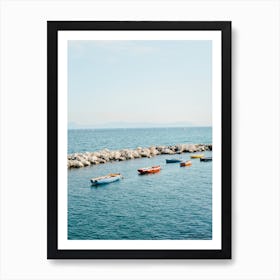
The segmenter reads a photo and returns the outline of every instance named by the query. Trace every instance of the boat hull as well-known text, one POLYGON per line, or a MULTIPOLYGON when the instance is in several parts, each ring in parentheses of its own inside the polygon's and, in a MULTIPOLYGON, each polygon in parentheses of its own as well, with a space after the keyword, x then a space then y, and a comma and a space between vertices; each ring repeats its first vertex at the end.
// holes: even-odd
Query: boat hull
POLYGON ((160 172, 161 169, 160 166, 154 166, 156 167, 144 168, 136 170, 138 171, 140 175, 148 174, 152 174, 160 172))
POLYGON ((180 167, 191 166, 192 164, 192 162, 190 161, 186 161, 188 162, 182 162, 180 163, 180 167))
POLYGON ((182 161, 183 160, 177 159, 166 159, 166 163, 178 163, 182 161))
POLYGON ((203 154, 200 154, 196 155, 191 155, 191 158, 195 159, 198 158, 202 158, 205 156, 203 154))
POLYGON ((93 185, 100 185, 107 184, 118 181, 121 179, 121 175, 117 175, 119 176, 107 177, 109 178, 95 179, 91 179, 92 186, 93 185))
POLYGON ((212 157, 206 157, 204 158, 200 158, 200 161, 207 162, 212 161, 212 157))

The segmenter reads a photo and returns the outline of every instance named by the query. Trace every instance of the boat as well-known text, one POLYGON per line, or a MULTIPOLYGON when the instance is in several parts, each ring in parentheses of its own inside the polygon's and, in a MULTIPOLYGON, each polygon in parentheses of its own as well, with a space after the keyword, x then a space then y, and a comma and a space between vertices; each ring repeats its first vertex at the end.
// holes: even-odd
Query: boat
POLYGON ((90 180, 93 185, 98 185, 111 183, 119 180, 123 177, 122 176, 120 173, 112 173, 114 174, 109 174, 104 176, 93 178, 90 180))
POLYGON ((193 154, 195 155, 191 155, 191 158, 195 159, 196 158, 203 158, 204 156, 204 154, 193 154))
POLYGON ((161 169, 161 167, 159 166, 151 166, 153 167, 148 167, 139 169, 137 170, 140 174, 141 175, 146 174, 150 174, 159 172, 161 169))
POLYGON ((204 158, 200 158, 200 161, 209 162, 207 161, 212 161, 212 157, 202 157, 204 158))
POLYGON ((170 159, 166 159, 166 163, 177 163, 182 161, 182 160, 174 158, 170 159))
POLYGON ((192 162, 190 161, 186 161, 188 162, 181 162, 180 165, 182 167, 187 166, 191 166, 192 164, 192 162))

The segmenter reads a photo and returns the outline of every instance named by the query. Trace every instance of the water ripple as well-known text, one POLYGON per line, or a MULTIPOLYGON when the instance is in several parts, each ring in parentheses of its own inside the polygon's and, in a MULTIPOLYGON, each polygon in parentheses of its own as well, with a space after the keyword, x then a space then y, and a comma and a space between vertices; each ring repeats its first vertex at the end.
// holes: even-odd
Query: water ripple
MULTIPOLYGON (((89 240, 94 239, 110 239, 114 240, 125 239, 153 240, 158 239, 212 239, 212 162, 203 163, 196 159, 192 160, 193 166, 181 169, 178 164, 165 164, 165 159, 172 156, 161 156, 149 159, 144 158, 121 162, 70 170, 68 172, 68 238, 89 240), (124 176, 123 180, 100 187, 91 187, 89 179, 93 177, 103 175, 112 172, 120 172, 124 176), (138 176, 137 168, 159 164, 163 167, 160 173, 147 176, 138 176)), ((189 159, 189 154, 183 154, 184 159, 189 159)), ((208 151, 206 155, 212 155, 208 151)))

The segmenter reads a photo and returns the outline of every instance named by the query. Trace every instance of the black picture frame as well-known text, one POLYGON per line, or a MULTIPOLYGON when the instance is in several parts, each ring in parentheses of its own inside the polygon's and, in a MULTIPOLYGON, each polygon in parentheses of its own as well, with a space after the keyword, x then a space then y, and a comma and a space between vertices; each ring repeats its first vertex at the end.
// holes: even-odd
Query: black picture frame
POLYGON ((47 254, 47 259, 231 259, 231 21, 187 21, 183 22, 175 21, 47 21, 47 115, 47 139, 48 143, 47 170, 47 254), (168 249, 152 250, 94 250, 72 249, 62 250, 58 249, 58 136, 58 31, 74 31, 97 30, 128 30, 137 32, 139 30, 161 30, 165 31, 194 30, 199 31, 218 30, 222 33, 221 59, 222 63, 221 67, 222 71, 221 87, 222 93, 222 129, 221 142, 222 168, 221 172, 222 176, 221 205, 222 222, 221 229, 221 243, 222 245, 220 250, 172 250, 168 249))

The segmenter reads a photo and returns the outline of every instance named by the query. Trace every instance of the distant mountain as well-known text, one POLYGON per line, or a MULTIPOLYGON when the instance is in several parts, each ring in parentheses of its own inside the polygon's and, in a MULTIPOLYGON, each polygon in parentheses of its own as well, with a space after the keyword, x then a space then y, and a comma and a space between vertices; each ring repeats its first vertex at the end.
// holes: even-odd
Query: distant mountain
POLYGON ((115 128, 149 128, 156 127, 154 128, 161 127, 187 127, 200 126, 202 125, 197 125, 190 122, 182 122, 162 123, 155 123, 143 122, 139 123, 127 122, 111 122, 99 124, 85 125, 79 124, 72 122, 71 121, 68 125, 68 129, 88 129, 115 128))

